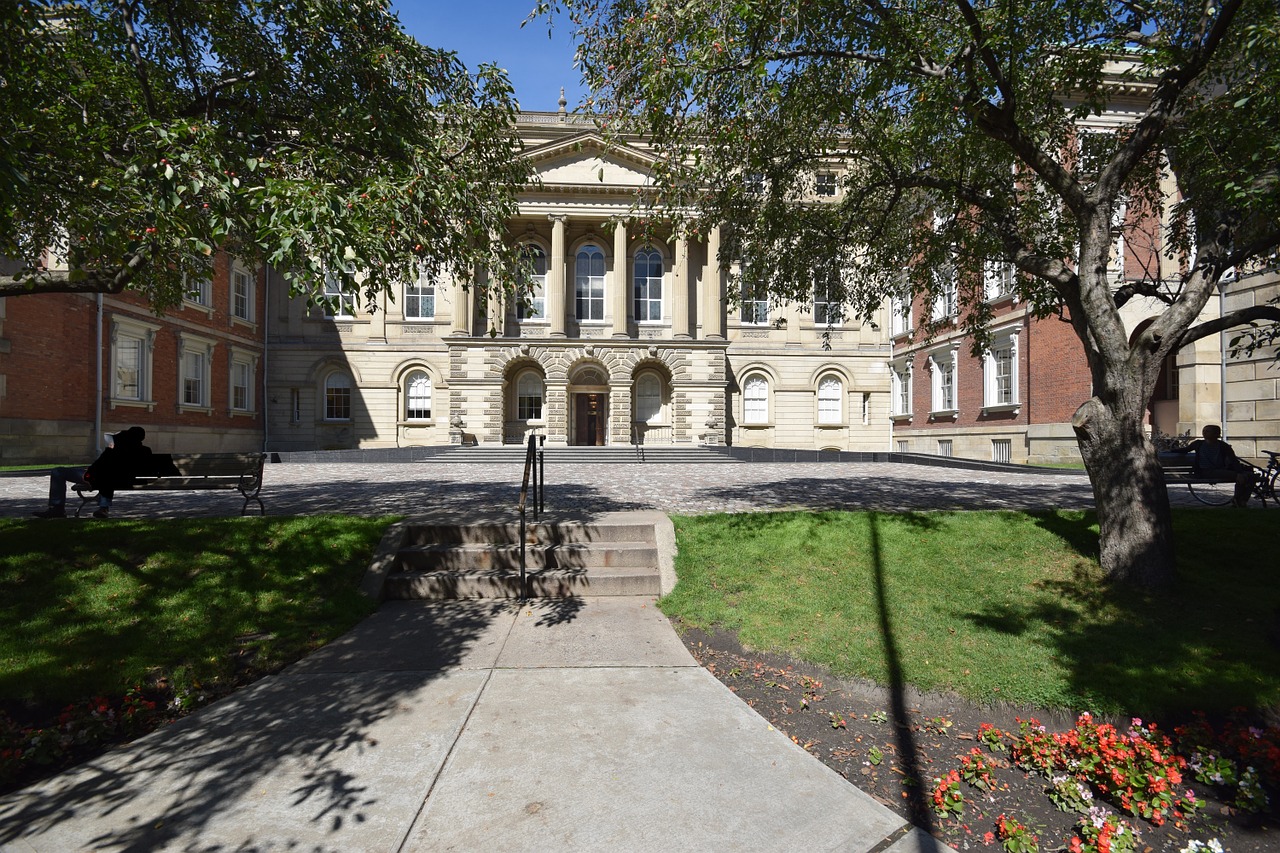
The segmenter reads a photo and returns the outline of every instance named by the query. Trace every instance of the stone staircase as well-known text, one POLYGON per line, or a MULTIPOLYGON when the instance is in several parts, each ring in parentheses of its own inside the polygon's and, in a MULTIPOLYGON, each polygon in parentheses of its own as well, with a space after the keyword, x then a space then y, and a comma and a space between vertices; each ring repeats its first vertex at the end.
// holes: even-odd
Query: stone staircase
MULTIPOLYGON (((657 534, 652 521, 619 519, 614 520, 529 522, 526 532, 526 580, 530 597, 555 598, 589 596, 658 595, 662 592, 657 534)), ((389 599, 433 599, 520 598, 519 521, 461 523, 425 521, 404 521, 399 541, 392 545, 382 592, 389 599)))
MULTIPOLYGON (((723 448, 684 446, 606 446, 602 447, 559 446, 546 448, 546 466, 596 464, 742 464, 742 460, 736 458, 723 448)), ((521 464, 525 458, 526 448, 520 445, 483 445, 476 447, 452 447, 431 457, 431 461, 450 462, 521 464)))

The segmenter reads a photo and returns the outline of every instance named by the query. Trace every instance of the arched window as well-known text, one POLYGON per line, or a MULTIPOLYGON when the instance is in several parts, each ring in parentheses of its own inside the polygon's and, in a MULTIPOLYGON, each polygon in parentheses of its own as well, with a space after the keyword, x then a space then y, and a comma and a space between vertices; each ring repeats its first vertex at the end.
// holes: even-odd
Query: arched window
POLYGON ((663 390, 661 377, 653 373, 644 373, 637 377, 635 395, 636 423, 657 424, 665 422, 665 415, 663 405, 663 390))
POLYGON ((406 420, 429 420, 432 415, 432 381, 425 371, 417 370, 410 373, 406 378, 405 393, 406 406, 405 415, 406 420))
POLYGON ((838 377, 828 374, 820 379, 818 387, 818 410, 817 415, 819 424, 839 424, 844 422, 843 411, 843 385, 838 377))
POLYGON ((636 252, 634 260, 634 288, 635 316, 637 321, 660 321, 662 317, 662 300, 663 266, 662 256, 656 249, 644 248, 636 252))
POLYGON ((545 291, 548 265, 546 256, 542 249, 536 245, 530 244, 523 247, 521 251, 523 261, 526 266, 521 273, 520 299, 517 303, 517 318, 521 320, 545 319, 545 291))
POLYGON ((533 420, 542 420, 543 414, 543 385, 542 378, 535 371, 527 371, 519 376, 517 383, 517 419, 526 421, 533 420))
POLYGON ((763 376, 756 374, 746 378, 743 387, 743 423, 748 424, 768 424, 768 403, 769 387, 768 382, 763 376))
POLYGON ((605 279, 605 258, 601 249, 593 245, 588 245, 581 248, 577 254, 575 264, 576 317, 580 320, 599 321, 604 319, 605 279))
POLYGON ((325 420, 351 420, 352 386, 351 379, 347 374, 340 372, 333 372, 326 377, 324 386, 325 402, 325 420))

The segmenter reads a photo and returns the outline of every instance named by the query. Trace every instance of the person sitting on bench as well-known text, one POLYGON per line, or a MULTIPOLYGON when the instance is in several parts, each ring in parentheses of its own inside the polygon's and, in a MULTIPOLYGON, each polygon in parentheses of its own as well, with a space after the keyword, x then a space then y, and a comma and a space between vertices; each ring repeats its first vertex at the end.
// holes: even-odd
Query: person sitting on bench
POLYGON ((1216 425, 1206 425, 1202 431, 1202 438, 1193 441, 1185 447, 1173 448, 1178 453, 1196 452, 1196 460, 1192 476, 1212 478, 1224 481, 1235 480, 1233 506, 1246 507, 1253 487, 1253 466, 1238 459, 1230 445, 1221 440, 1221 428, 1216 425))
POLYGON ((132 486, 138 477, 156 474, 151 449, 142 443, 145 436, 145 429, 135 426, 114 435, 109 445, 89 467, 55 467, 50 475, 49 503, 47 509, 33 513, 38 518, 61 518, 66 516, 66 490, 69 483, 83 484, 97 490, 98 507, 92 516, 101 519, 107 518, 115 490, 132 486))

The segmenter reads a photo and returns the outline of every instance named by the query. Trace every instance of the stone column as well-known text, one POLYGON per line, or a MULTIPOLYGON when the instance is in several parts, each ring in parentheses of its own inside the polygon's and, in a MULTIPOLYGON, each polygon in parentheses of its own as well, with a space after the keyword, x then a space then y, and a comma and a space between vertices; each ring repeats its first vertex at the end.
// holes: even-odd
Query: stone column
POLYGON ((452 282, 453 300, 452 310, 453 314, 450 335, 455 336, 470 336, 472 323, 474 287, 464 287, 465 282, 456 279, 452 282))
POLYGON ((706 266, 703 277, 702 321, 704 338, 712 339, 724 339, 724 274, 720 263, 721 231, 720 226, 713 226, 708 237, 706 266))
POLYGON ((566 249, 565 229, 567 216, 551 214, 548 218, 552 221, 552 251, 548 269, 546 291, 546 310, 549 323, 549 336, 562 338, 566 337, 566 306, 567 302, 566 249))
POLYGON ((689 247, 687 234, 682 231, 676 235, 675 257, 673 275, 672 312, 672 332, 675 339, 690 339, 690 302, 691 278, 689 264, 689 247))
POLYGON ((613 284, 611 297, 613 322, 612 333, 613 338, 629 338, 629 318, 631 302, 629 295, 628 279, 627 230, 625 223, 620 220, 615 227, 613 243, 613 284))

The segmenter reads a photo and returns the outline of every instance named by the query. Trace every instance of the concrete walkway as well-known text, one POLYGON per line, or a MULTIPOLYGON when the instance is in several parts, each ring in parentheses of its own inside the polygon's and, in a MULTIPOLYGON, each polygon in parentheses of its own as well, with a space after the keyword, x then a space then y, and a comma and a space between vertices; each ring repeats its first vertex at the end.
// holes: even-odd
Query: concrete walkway
POLYGON ((694 662, 650 597, 527 603, 388 603, 351 633, 294 666, 149 737, 0 801, 0 841, 6 851, 158 850, 457 851, 766 851, 799 850, 911 853, 943 849, 791 742, 694 662))

